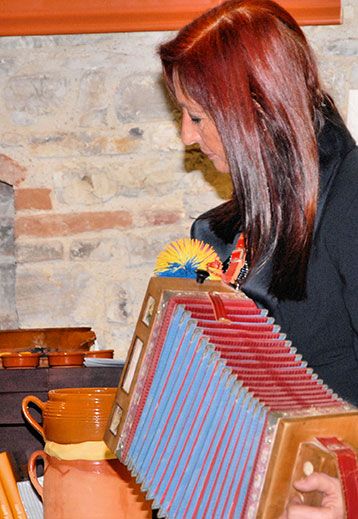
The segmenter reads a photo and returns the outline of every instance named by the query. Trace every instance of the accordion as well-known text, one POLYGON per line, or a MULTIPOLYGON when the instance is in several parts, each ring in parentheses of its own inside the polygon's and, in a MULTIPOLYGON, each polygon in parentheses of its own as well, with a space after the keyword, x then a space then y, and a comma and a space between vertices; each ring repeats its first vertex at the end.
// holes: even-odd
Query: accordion
MULTIPOLYGON (((121 379, 105 436, 106 443, 128 468, 158 512, 158 517, 177 518, 253 518, 276 519, 283 512, 286 501, 292 492, 292 481, 304 476, 305 470, 325 471, 331 475, 337 475, 336 453, 341 448, 353 451, 349 446, 358 444, 358 411, 335 395, 307 365, 273 320, 242 293, 218 282, 208 281, 200 285, 193 280, 157 277, 150 280, 121 379)), ((319 497, 313 493, 307 502, 313 504, 319 497)))

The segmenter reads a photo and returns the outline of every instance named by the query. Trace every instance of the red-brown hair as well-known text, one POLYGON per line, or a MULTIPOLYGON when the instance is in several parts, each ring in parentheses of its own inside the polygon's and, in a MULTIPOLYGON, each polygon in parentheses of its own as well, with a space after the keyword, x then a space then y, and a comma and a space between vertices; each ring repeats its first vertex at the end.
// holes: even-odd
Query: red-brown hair
POLYGON ((318 191, 318 156, 316 132, 320 116, 320 107, 325 97, 320 86, 315 60, 303 32, 288 12, 271 0, 229 0, 208 11, 182 29, 174 39, 160 46, 159 51, 168 88, 174 96, 173 76, 175 71, 185 94, 201 105, 214 121, 222 140, 233 181, 235 202, 228 209, 238 210, 245 235, 251 269, 259 269, 271 258, 273 267, 270 292, 279 298, 300 299, 304 296, 307 266, 311 246, 318 191))

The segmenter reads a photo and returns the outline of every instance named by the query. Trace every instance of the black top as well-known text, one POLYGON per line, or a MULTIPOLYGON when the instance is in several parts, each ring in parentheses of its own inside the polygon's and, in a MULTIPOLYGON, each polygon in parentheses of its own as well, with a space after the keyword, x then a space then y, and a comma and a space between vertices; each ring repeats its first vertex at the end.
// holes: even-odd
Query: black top
MULTIPOLYGON (((328 119, 318 137, 320 160, 320 193, 315 225, 315 230, 307 274, 307 297, 302 301, 279 301, 268 293, 271 268, 269 262, 260 273, 251 272, 241 289, 260 306, 267 308, 269 312, 309 365, 337 394, 351 403, 358 406, 358 149, 342 121, 335 116, 328 119)), ((201 215, 192 225, 192 237, 202 240, 212 245, 223 262, 229 257, 236 243, 238 235, 233 238, 232 233, 233 224, 228 223, 226 233, 225 228, 215 225, 215 209, 201 215)))

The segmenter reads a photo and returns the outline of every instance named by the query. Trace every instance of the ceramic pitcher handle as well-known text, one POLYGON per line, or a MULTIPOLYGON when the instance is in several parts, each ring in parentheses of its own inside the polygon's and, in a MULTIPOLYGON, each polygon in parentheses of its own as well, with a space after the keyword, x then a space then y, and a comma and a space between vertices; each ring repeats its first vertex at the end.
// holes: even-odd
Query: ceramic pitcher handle
POLYGON ((45 439, 43 427, 39 424, 31 414, 29 410, 29 404, 31 403, 35 404, 43 413, 44 407, 45 409, 46 404, 37 397, 32 395, 30 395, 25 397, 22 401, 22 411, 27 421, 33 426, 36 431, 40 433, 43 438, 45 439))
POLYGON ((34 452, 33 452, 30 457, 28 463, 28 473, 32 484, 40 496, 42 501, 43 501, 43 487, 39 482, 37 477, 36 468, 36 461, 38 458, 42 458, 46 465, 46 453, 42 450, 38 450, 34 452))

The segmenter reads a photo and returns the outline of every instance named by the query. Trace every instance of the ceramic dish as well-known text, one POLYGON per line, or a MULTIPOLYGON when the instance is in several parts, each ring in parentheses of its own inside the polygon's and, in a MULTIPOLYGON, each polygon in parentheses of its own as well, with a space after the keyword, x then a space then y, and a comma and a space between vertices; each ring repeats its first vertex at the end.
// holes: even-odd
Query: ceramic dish
POLYGON ((50 352, 47 354, 48 362, 49 367, 78 367, 83 365, 83 363, 85 352, 75 351, 61 351, 57 352, 50 352))
POLYGON ((38 367, 39 363, 40 353, 22 352, 16 353, 5 353, 1 355, 2 364, 4 368, 11 369, 27 369, 34 368, 38 367))
POLYGON ((87 351, 85 354, 85 358, 108 358, 112 359, 114 354, 114 350, 112 349, 109 349, 105 350, 99 350, 87 351))

